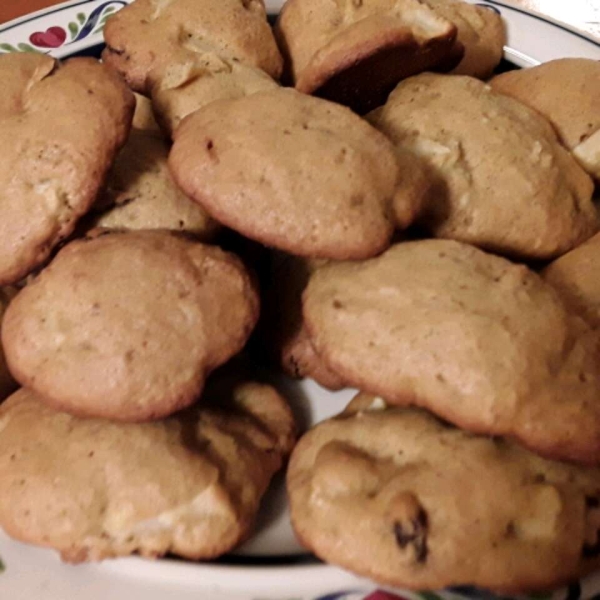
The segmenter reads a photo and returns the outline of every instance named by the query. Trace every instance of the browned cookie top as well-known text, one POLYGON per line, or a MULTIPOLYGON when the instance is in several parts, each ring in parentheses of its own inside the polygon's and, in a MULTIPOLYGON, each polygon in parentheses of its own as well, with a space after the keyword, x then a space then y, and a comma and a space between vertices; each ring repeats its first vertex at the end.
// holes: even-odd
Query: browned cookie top
POLYGON ((289 74, 298 90, 342 103, 362 114, 384 103, 388 94, 401 79, 428 70, 450 70, 461 60, 463 47, 455 44, 457 29, 451 22, 440 16, 418 0, 288 0, 282 10, 276 26, 276 34, 287 63, 289 74))
POLYGON ((600 63, 596 60, 581 58, 566 58, 551 61, 532 68, 513 71, 495 77, 491 82, 492 87, 497 91, 512 97, 538 111, 552 122, 561 140, 573 153, 586 170, 600 181, 600 63))
POLYGON ((34 392, 22 389, 0 406, 0 525, 12 536, 23 541, 57 549, 64 560, 72 562, 91 561, 137 553, 152 557, 173 553, 194 560, 212 558, 230 550, 249 534, 262 496, 273 473, 279 469, 294 441, 294 420, 285 400, 270 386, 249 382, 236 385, 231 391, 208 391, 200 406, 159 422, 136 424, 75 417, 48 407, 34 392))
POLYGON ((0 166, 0 284, 16 282, 44 262, 57 244, 72 233, 77 221, 92 205, 115 155, 128 136, 134 105, 134 98, 119 77, 111 70, 92 59, 73 59, 60 66, 51 58, 37 54, 20 53, 0 55, 0 78, 3 82, 3 92, 0 101, 0 138, 6 141, 0 166))
POLYGON ((441 589, 447 586, 470 585, 505 593, 552 589, 584 575, 599 567, 600 470, 545 460, 515 444, 496 438, 478 437, 448 426, 422 410, 388 408, 382 399, 361 395, 339 416, 319 424, 300 439, 291 457, 287 479, 293 525, 302 543, 321 558, 391 586, 415 589, 441 589))
POLYGON ((600 365, 597 358, 600 345, 600 335, 567 310, 552 287, 527 268, 459 242, 439 240, 400 243, 373 260, 325 265, 314 272, 304 293, 303 315, 316 351, 349 385, 384 397, 394 404, 422 406, 465 429, 484 434, 513 436, 533 450, 550 457, 596 464, 600 462, 600 365))
POLYGON ((134 90, 149 93, 148 77, 153 69, 173 65, 183 64, 192 59, 207 60, 218 57, 234 60, 262 69, 276 79, 281 75, 282 59, 266 17, 263 0, 136 0, 108 20, 104 32, 107 47, 103 54, 103 60, 121 72, 134 90))
POLYGON ((468 242, 497 253, 527 259, 549 259, 566 252, 589 238, 598 230, 599 218, 592 202, 593 182, 558 140, 549 122, 537 112, 510 98, 494 92, 488 85, 471 77, 423 74, 404 81, 394 90, 385 106, 370 115, 370 121, 388 136, 401 149, 415 153, 428 163, 434 188, 420 218, 434 236, 468 242))
POLYGON ((3 322, 2 335, 9 367, 20 383, 35 390, 51 405, 77 414, 132 421, 160 418, 188 405, 198 397, 208 373, 242 348, 258 318, 258 298, 250 277, 237 258, 218 249, 165 232, 140 231, 103 235, 95 239, 75 241, 65 247, 35 281, 22 290, 10 305, 3 322))
POLYGON ((187 118, 178 129, 170 159, 171 170, 181 188, 204 207, 217 220, 250 238, 294 254, 311 257, 346 259, 372 256, 387 247, 395 225, 392 204, 397 215, 404 213, 404 227, 413 220, 422 200, 424 181, 418 178, 407 188, 397 183, 404 177, 393 147, 386 138, 347 108, 288 89, 281 88, 239 99, 211 103, 187 118))
POLYGON ((433 9, 435 13, 445 18, 456 26, 458 31, 457 42, 464 47, 464 56, 458 65, 452 72, 456 74, 473 76, 482 79, 490 77, 502 58, 504 46, 506 42, 506 31, 504 22, 500 14, 486 5, 482 6, 469 3, 463 0, 425 0, 425 3, 433 9))

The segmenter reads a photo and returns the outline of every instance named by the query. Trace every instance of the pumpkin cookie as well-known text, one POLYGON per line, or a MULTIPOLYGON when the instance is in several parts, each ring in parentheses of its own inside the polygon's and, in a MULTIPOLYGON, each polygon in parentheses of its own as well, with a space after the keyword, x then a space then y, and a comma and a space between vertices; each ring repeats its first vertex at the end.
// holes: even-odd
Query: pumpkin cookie
POLYGON ((95 238, 75 241, 66 246, 38 278, 20 292, 10 305, 3 321, 2 338, 9 367, 18 381, 40 394, 49 405, 78 415, 102 417, 126 421, 141 421, 163 417, 190 404, 202 390, 206 376, 243 347, 258 317, 258 297, 248 273, 237 258, 218 249, 166 232, 139 231, 107 234, 95 238))
POLYGON ((462 243, 443 240, 426 240, 397 244, 377 258, 362 262, 327 264, 314 272, 304 293, 303 314, 313 346, 329 367, 351 386, 385 397, 392 404, 421 406, 467 430, 482 434, 514 437, 530 449, 548 457, 594 464, 600 462, 600 366, 597 359, 600 346, 600 335, 567 310, 552 287, 529 269, 462 243))
POLYGON ((511 442, 472 435, 448 426, 422 410, 387 407, 383 399, 359 395, 342 414, 319 424, 302 437, 293 452, 287 475, 292 523, 302 544, 323 559, 390 586, 419 590, 468 585, 508 594, 550 590, 590 573, 599 567, 600 469, 545 460, 511 442))
POLYGON ((211 61, 221 58, 231 61, 238 61, 263 70, 274 78, 279 78, 282 68, 282 58, 267 20, 263 0, 136 0, 108 19, 104 31, 104 35, 107 46, 103 53, 103 60, 123 74, 130 86, 136 91, 148 94, 150 90, 148 78, 153 69, 185 64, 190 60, 211 61))
POLYGON ((150 75, 150 91, 155 111, 164 131, 171 136, 185 117, 215 100, 240 98, 258 92, 277 88, 278 84, 263 71, 216 55, 210 55, 203 58, 190 60, 182 64, 167 65, 160 70, 156 69, 150 75))
POLYGON ((462 0, 425 0, 426 4, 437 14, 454 24, 457 28, 457 42, 464 47, 464 56, 452 73, 462 75, 467 75, 483 79, 489 78, 502 59, 504 46, 506 42, 506 32, 504 23, 500 15, 488 6, 482 6, 471 4, 462 0))
POLYGON ((49 408, 34 392, 22 388, 0 407, 0 524, 12 536, 25 542, 55 548, 66 562, 93 561, 136 553, 150 557, 162 556, 168 552, 193 560, 213 558, 232 549, 249 535, 261 499, 273 474, 280 468, 294 441, 294 421, 287 403, 272 387, 255 383, 242 383, 229 393, 207 392, 199 406, 160 422, 139 424, 110 422, 102 419, 78 418, 49 408))
POLYGON ((0 107, 0 138, 11 141, 4 146, 0 172, 0 285, 17 282, 45 261, 56 246, 73 232, 78 219, 90 209, 116 154, 125 141, 129 132, 134 106, 134 97, 114 72, 92 59, 73 58, 62 65, 41 54, 19 53, 0 55, 0 78, 4 85, 0 107))
POLYGON ((597 179, 600 180, 600 63, 596 60, 580 58, 567 58, 550 61, 535 67, 505 73, 494 78, 491 82, 493 89, 500 93, 510 96, 538 111, 552 122, 561 140, 573 153, 582 166, 597 179))
POLYGON ((198 204, 187 197, 175 184, 170 174, 168 166, 169 144, 153 131, 134 129, 127 143, 118 156, 107 179, 107 183, 95 206, 95 214, 91 215, 90 226, 114 229, 165 229, 188 232, 205 241, 210 241, 218 230, 218 225, 198 204))
POLYGON ((392 144, 382 135, 347 108, 288 89, 281 88, 270 92, 257 93, 240 99, 214 102, 188 117, 177 131, 169 162, 175 179, 184 192, 198 202, 218 221, 252 239, 295 255, 319 258, 356 259, 375 255, 387 247, 395 227, 394 214, 405 212, 405 221, 413 221, 422 200, 419 188, 400 186, 399 181, 404 175, 392 144))
POLYGON ((384 103, 388 95, 401 79, 428 70, 451 70, 462 58, 462 47, 455 44, 457 31, 454 25, 417 0, 288 0, 281 11, 276 28, 276 33, 296 89, 347 105, 362 114, 384 103))
POLYGON ((435 237, 449 238, 474 244, 493 252, 525 259, 548 259, 556 257, 579 245, 599 229, 598 215, 592 202, 593 182, 558 141, 550 124, 537 112, 510 98, 494 92, 485 84, 471 77, 422 74, 399 84, 384 107, 371 114, 370 121, 403 150, 412 152, 428 163, 434 190, 420 220, 435 237))
POLYGON ((543 278, 554 287, 568 306, 575 312, 584 318, 595 327, 600 327, 600 282, 598 276, 600 272, 600 233, 595 236, 582 245, 561 257, 546 267, 542 273, 543 278))

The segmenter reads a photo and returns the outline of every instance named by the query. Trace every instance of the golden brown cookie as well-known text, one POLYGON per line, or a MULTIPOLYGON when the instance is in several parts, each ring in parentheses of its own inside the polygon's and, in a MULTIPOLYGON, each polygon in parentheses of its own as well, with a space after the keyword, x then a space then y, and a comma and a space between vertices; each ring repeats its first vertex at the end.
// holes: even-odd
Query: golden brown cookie
POLYGON ((600 333, 592 330, 564 306, 554 289, 529 269, 462 243, 443 240, 427 240, 397 244, 380 256, 364 262, 331 263, 318 269, 311 277, 303 297, 303 316, 317 354, 352 387, 383 396, 393 404, 422 406, 464 429, 483 434, 513 437, 532 450, 549 457, 593 464, 600 463, 600 399, 600 333))
POLYGON ((51 264, 11 302, 3 321, 2 336, 8 367, 19 382, 40 394, 49 405, 82 416, 103 417, 125 421, 139 421, 161 418, 192 403, 202 390, 206 376, 243 347, 258 317, 258 297, 251 279, 239 259, 216 248, 167 232, 138 231, 106 234, 96 238, 74 241, 61 250, 51 264))
POLYGON ((280 14, 275 31, 291 77, 296 89, 344 104, 361 114, 383 104, 398 81, 422 71, 437 70, 447 71, 456 66, 462 57, 463 48, 455 43, 457 31, 454 25, 417 0, 287 0, 280 14))
POLYGON ((535 67, 509 72, 495 77, 491 82, 493 89, 498 92, 513 97, 543 114, 554 126, 562 142, 568 147, 586 170, 600 181, 600 63, 596 60, 581 58, 566 58, 552 61, 535 67))
POLYGON ((0 285, 17 282, 44 262, 56 245, 72 233, 78 219, 90 209, 117 152, 125 141, 130 127, 134 106, 134 97, 114 72, 92 59, 72 59, 61 66, 51 58, 38 54, 18 53, 0 55, 0 78, 4 85, 0 107, 0 137, 6 142, 0 167, 0 285))
POLYGON ((122 73, 132 88, 139 92, 150 93, 148 77, 153 70, 186 63, 190 60, 212 61, 219 57, 229 60, 238 61, 263 70, 274 78, 279 78, 282 68, 282 58, 267 20, 263 0, 136 0, 107 20, 104 32, 107 47, 103 53, 103 60, 122 73))
POLYGON ((164 131, 171 136, 185 117, 215 100, 240 98, 247 95, 276 88, 278 84, 262 70, 215 55, 198 58, 194 57, 183 64, 166 65, 163 69, 155 69, 149 76, 152 101, 158 118, 164 131))
POLYGON ((571 310, 584 318, 595 327, 600 327, 600 280, 598 276, 600 272, 600 234, 596 234, 590 240, 553 262, 544 269, 542 273, 543 278, 554 287, 571 310))
POLYGON ((346 385, 337 374, 327 367, 321 357, 316 352, 306 330, 302 315, 302 293, 306 286, 310 275, 324 261, 313 261, 287 255, 275 258, 264 299, 265 309, 260 327, 262 335, 277 361, 285 373, 294 378, 303 378, 310 377, 326 388, 337 391, 346 385))
MULTIPOLYGON (((17 385, 8 368, 4 355, 4 352, 0 344, 0 402, 12 393, 17 387, 17 385)), ((12 287, 4 287, 0 289, 0 323, 2 319, 9 303, 15 295, 17 290, 12 287)))
POLYGON ((270 92, 258 93, 239 99, 211 103, 187 118, 177 130, 169 162, 175 180, 185 193, 201 204, 213 218, 247 237, 293 254, 315 258, 356 259, 375 255, 388 246, 394 227, 392 202, 397 214, 404 211, 407 223, 414 219, 422 200, 419 188, 406 190, 399 182, 403 176, 392 143, 347 108, 288 89, 281 88, 270 92))
POLYGON ((600 567, 600 469, 548 461, 509 441, 474 436, 444 424, 425 411, 388 407, 382 399, 359 395, 342 414, 319 424, 300 439, 292 455, 287 476, 292 523, 301 542, 322 559, 391 586, 418 590, 467 585, 510 594, 552 589, 583 576, 600 567))
POLYGON ((168 166, 169 144, 153 131, 133 129, 128 141, 117 157, 107 179, 106 185, 95 206, 95 212, 89 220, 89 226, 130 230, 143 229, 165 229, 188 232, 204 241, 211 241, 220 227, 198 204, 190 199, 177 187, 170 174, 168 166))
POLYGON ((229 394, 207 393, 199 406, 160 422, 139 424, 116 423, 101 419, 78 418, 46 406, 35 393, 24 389, 17 392, 0 407, 0 524, 13 537, 28 543, 54 548, 69 562, 93 561, 136 553, 151 557, 162 556, 168 552, 194 560, 212 558, 229 551, 249 535, 262 496, 273 474, 280 468, 294 441, 294 419, 284 399, 272 387, 254 383, 243 383, 229 394))
POLYGON ((550 259, 566 252, 592 236, 599 228, 598 215, 592 202, 593 182, 559 142, 549 123, 537 112, 512 99, 492 91, 489 86, 471 77, 422 74, 400 83, 385 105, 370 115, 370 121, 403 150, 412 152, 428 163, 434 190, 420 220, 435 236, 471 243, 493 252, 526 259, 550 259))
POLYGON ((504 23, 499 13, 487 6, 481 6, 469 3, 462 0, 425 0, 425 2, 435 13, 453 23, 458 28, 457 41, 464 49, 464 55, 461 61, 452 73, 462 75, 467 75, 483 79, 489 78, 503 57, 503 49, 506 42, 506 31, 504 23))

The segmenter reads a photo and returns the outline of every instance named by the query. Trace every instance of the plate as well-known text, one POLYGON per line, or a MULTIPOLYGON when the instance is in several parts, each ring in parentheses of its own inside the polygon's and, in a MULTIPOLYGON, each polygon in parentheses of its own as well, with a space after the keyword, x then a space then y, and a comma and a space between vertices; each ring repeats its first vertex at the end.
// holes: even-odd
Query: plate
MULTIPOLYGON (((270 491, 259 519, 256 535, 233 555, 216 562, 199 564, 167 559, 152 561, 136 558, 119 559, 98 564, 72 566, 63 564, 54 552, 27 546, 13 541, 0 531, 0 600, 68 600, 79 598, 90 600, 166 600, 198 600, 218 598, 224 600, 460 600, 467 598, 492 600, 493 596, 470 588, 418 593, 399 590, 378 590, 369 582, 338 568, 324 565, 305 555, 294 538, 285 506, 285 493, 281 476, 270 491)), ((0 52, 40 52, 59 58, 81 55, 98 55, 102 45, 102 29, 107 18, 132 0, 74 0, 24 17, 0 26, 0 52)), ((522 68, 561 57, 576 56, 600 59, 600 41, 553 20, 504 2, 491 1, 476 3, 499 12, 507 22, 508 36, 505 58, 522 68)), ((349 389, 334 394, 309 381, 299 383, 281 379, 277 384, 286 392, 301 423, 307 426, 339 412, 354 394, 349 389)), ((600 573, 551 594, 534 596, 539 600, 570 600, 600 598, 600 573)), ((282 0, 266 0, 267 9, 272 14, 278 13, 282 0)))

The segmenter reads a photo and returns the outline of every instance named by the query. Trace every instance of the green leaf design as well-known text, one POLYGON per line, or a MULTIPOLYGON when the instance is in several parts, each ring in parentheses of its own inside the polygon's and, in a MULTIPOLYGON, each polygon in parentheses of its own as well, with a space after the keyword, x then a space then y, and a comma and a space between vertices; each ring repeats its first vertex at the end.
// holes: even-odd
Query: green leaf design
POLYGON ((94 30, 93 35, 101 33, 104 29, 106 23, 108 19, 111 15, 107 15, 101 19, 97 25, 96 29, 94 30))
POLYGON ((85 22, 87 18, 85 14, 80 12, 80 13, 77 14, 77 18, 80 24, 83 25, 85 22))
POLYGON ((28 44, 24 43, 19 43, 18 48, 21 52, 25 52, 38 53, 40 52, 32 46, 28 44))
POLYGON ((111 13, 115 12, 116 8, 117 7, 112 6, 107 8, 106 7, 105 14, 107 15, 111 13))
POLYGON ((79 31, 79 27, 75 22, 71 22, 68 24, 68 28, 71 34, 71 38, 74 39, 77 35, 79 31))
POLYGON ((6 52, 18 52, 18 49, 11 45, 6 43, 1 43, 0 45, 0 49, 6 52))
POLYGON ((107 15, 104 17, 98 22, 96 30, 93 32, 94 34, 102 32, 105 26, 106 22, 107 22, 111 15, 107 15))
POLYGON ((0 574, 4 573, 6 570, 5 564, 4 563, 1 557, 0 559, 0 574))

